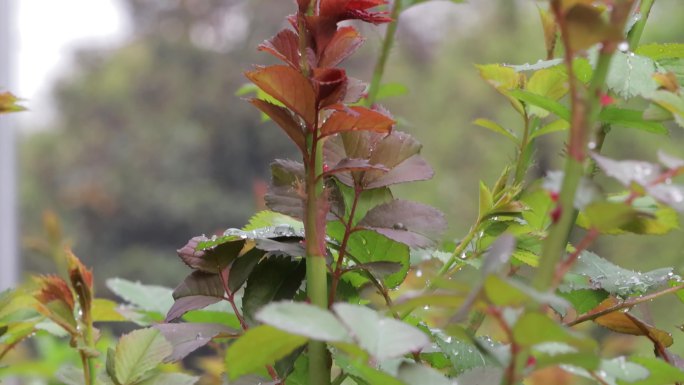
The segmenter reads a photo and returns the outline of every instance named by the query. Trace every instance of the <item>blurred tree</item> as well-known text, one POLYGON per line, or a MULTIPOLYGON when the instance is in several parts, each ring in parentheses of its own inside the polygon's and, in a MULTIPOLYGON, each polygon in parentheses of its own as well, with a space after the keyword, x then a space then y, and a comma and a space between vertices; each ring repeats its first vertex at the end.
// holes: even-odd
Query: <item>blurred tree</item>
MULTIPOLYGON (((273 158, 293 156, 293 149, 280 131, 260 123, 256 111, 233 94, 244 81, 242 73, 254 59, 257 42, 251 36, 270 36, 278 25, 273 23, 253 24, 250 19, 259 7, 259 20, 267 20, 270 12, 278 16, 285 12, 272 2, 266 7, 259 1, 170 1, 126 0, 135 33, 129 43, 113 51, 84 50, 77 57, 77 68, 56 87, 55 95, 59 116, 47 130, 27 137, 23 143, 23 199, 24 234, 35 234, 43 209, 57 208, 66 221, 77 250, 106 275, 123 275, 158 283, 179 281, 175 272, 182 269, 175 260, 175 248, 198 231, 212 232, 230 227, 240 227, 254 211, 257 204, 254 191, 268 177, 268 161, 273 158)), ((28 268, 37 271, 41 262, 29 253, 28 268)))

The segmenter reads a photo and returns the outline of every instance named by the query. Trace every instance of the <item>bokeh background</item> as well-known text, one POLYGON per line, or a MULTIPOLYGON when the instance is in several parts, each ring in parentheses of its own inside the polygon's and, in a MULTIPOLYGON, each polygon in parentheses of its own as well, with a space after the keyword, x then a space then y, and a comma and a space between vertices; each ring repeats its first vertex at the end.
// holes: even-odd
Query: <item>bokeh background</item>
MULTIPOLYGON (((242 73, 256 63, 269 64, 272 59, 255 48, 283 26, 283 16, 293 12, 292 0, 118 0, 93 2, 61 0, 60 8, 90 3, 91 14, 72 7, 72 15, 57 22, 39 11, 43 1, 26 0, 33 8, 20 4, 19 35, 51 34, 40 25, 50 20, 55 29, 62 23, 72 29, 82 26, 82 37, 115 18, 110 31, 95 39, 71 40, 50 76, 30 73, 37 70, 25 57, 18 69, 21 78, 34 84, 20 86, 34 94, 22 94, 30 110, 15 119, 18 126, 21 259, 24 274, 50 271, 54 267, 35 245, 43 235, 42 220, 47 210, 57 214, 77 255, 94 268, 100 295, 110 295, 104 285, 105 278, 119 276, 152 284, 175 286, 188 272, 174 253, 190 236, 240 226, 262 205, 261 195, 269 178, 270 160, 297 156, 294 148, 273 124, 261 122, 257 111, 234 94, 246 81, 242 73), (35 84, 35 77, 47 80, 42 84, 35 84)), ((507 123, 514 131, 520 125, 508 103, 478 77, 474 63, 533 63, 545 53, 535 0, 476 0, 462 4, 434 0, 414 7, 402 14, 397 40, 383 81, 403 83, 408 93, 389 97, 381 102, 402 121, 398 128, 410 132, 424 144, 423 154, 437 171, 433 180, 397 190, 397 195, 431 204, 445 212, 450 223, 446 241, 461 238, 476 217, 479 179, 491 184, 515 154, 506 139, 470 124, 475 118, 484 117, 507 123)), ((590 249, 624 266, 644 270, 671 265, 684 274, 684 236, 680 230, 664 236, 606 237, 590 249)), ((658 147, 684 158, 684 129, 671 125, 668 138, 617 127, 608 137, 604 152, 610 157, 655 160, 658 147)), ((680 0, 658 0, 642 42, 684 42, 683 8, 680 0)), ((383 28, 362 27, 369 41, 346 66, 351 76, 369 80, 383 28)), ((537 175, 558 167, 562 145, 562 133, 543 138, 537 153, 537 175)), ((684 334, 673 327, 683 316, 672 313, 669 300, 656 301, 651 308, 659 326, 674 333, 681 354, 684 334)), ((40 38, 22 40, 40 46, 40 38)), ((28 60, 56 60, 47 55, 28 60)))

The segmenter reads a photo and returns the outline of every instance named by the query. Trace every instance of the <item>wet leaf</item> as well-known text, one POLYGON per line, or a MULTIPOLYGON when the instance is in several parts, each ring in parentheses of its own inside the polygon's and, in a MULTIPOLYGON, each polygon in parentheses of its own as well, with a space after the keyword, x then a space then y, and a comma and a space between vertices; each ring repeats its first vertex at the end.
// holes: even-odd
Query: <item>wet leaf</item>
POLYGON ((194 269, 209 273, 217 273, 227 267, 234 260, 239 256, 245 244, 245 240, 238 237, 231 237, 227 239, 223 237, 210 239, 205 236, 197 236, 192 238, 181 248, 177 252, 178 255, 185 264, 194 269))
MULTIPOLYGON (((389 289, 398 286, 405 278, 409 268, 410 252, 408 246, 390 239, 376 232, 367 230, 353 232, 349 239, 347 251, 357 263, 364 264, 379 262, 387 262, 400 264, 401 268, 398 272, 389 275, 381 279, 389 289)), ((345 275, 354 286, 359 286, 369 280, 363 275, 356 272, 350 272, 345 275)))
POLYGON ((585 251, 581 253, 569 274, 579 275, 585 278, 585 283, 573 280, 574 289, 602 289, 610 293, 621 297, 625 297, 636 294, 643 294, 653 289, 666 284, 672 272, 672 268, 663 268, 644 273, 634 271, 622 268, 605 259, 589 251, 585 251))
POLYGON ((316 112, 314 90, 308 79, 303 76, 299 71, 287 66, 277 65, 262 68, 258 68, 245 74, 253 83, 297 114, 308 124, 313 124, 316 112))
POLYGON ((660 167, 655 164, 647 162, 627 160, 623 161, 618 161, 596 154, 591 154, 598 165, 607 175, 616 179, 625 186, 629 187, 633 182, 643 186, 650 184, 660 173, 660 167))
POLYGON ((354 159, 346 158, 341 160, 335 165, 331 168, 324 174, 331 175, 343 172, 360 171, 374 170, 385 171, 389 170, 381 164, 371 164, 368 160, 364 159, 354 159))
POLYGON ((294 334, 317 340, 331 342, 350 342, 351 338, 339 320, 331 312, 309 304, 297 302, 273 302, 263 307, 255 316, 257 320, 292 334, 294 334))
POLYGON ((635 53, 655 60, 670 58, 684 58, 684 44, 674 43, 650 43, 648 44, 643 44, 636 48, 635 53))
POLYGON ((173 347, 173 352, 163 361, 168 362, 180 361, 194 351, 210 342, 215 337, 220 335, 225 337, 237 335, 239 330, 232 329, 222 324, 210 323, 165 323, 152 326, 161 332, 164 337, 173 347))
POLYGON ((149 328, 136 330, 121 337, 116 347, 113 358, 114 370, 118 383, 122 385, 131 385, 136 383, 143 379, 149 372, 163 362, 166 357, 172 353, 172 347, 170 343, 166 341, 162 334, 156 329, 149 328))
POLYGON ((301 336, 288 333, 268 325, 261 325, 249 329, 246 333, 232 344, 228 349, 226 353, 225 364, 228 377, 231 381, 236 379, 244 375, 257 372, 262 369, 265 365, 272 365, 278 360, 286 356, 298 348, 306 343, 307 339, 301 336))
POLYGON ((369 131, 383 134, 387 134, 391 131, 395 121, 389 117, 379 112, 363 107, 357 106, 342 110, 333 112, 331 116, 327 118, 320 129, 321 136, 330 136, 341 132, 358 131, 369 131))
POLYGON ((243 315, 246 321, 250 325, 256 325, 256 320, 255 315, 262 306, 274 301, 292 299, 303 281, 306 269, 304 260, 293 260, 287 257, 270 257, 257 264, 248 279, 242 302, 243 315))
POLYGON ((414 202, 401 200, 395 200, 375 207, 368 212, 358 225, 367 229, 375 231, 389 238, 412 247, 426 247, 432 245, 439 238, 446 228, 446 221, 443 214, 438 210, 428 206, 414 202))
POLYGON ((379 361, 402 356, 407 353, 418 351, 430 344, 429 338, 420 330, 401 321, 384 317, 375 311, 366 307, 344 303, 333 304, 333 310, 352 335, 355 341, 365 350, 379 361))

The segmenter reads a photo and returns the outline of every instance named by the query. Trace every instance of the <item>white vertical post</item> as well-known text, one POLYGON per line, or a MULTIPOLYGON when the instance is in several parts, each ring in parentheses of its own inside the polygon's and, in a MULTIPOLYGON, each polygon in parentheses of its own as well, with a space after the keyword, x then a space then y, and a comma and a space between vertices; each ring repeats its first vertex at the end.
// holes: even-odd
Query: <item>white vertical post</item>
MULTIPOLYGON (((16 180, 17 176, 16 167, 16 135, 11 114, 2 114, 0 118, 0 291, 17 285, 19 274, 18 245, 17 206, 16 180)), ((15 53, 14 38, 16 26, 14 22, 15 18, 14 0, 0 0, 0 88, 11 92, 14 84, 13 80, 12 61, 15 53)))

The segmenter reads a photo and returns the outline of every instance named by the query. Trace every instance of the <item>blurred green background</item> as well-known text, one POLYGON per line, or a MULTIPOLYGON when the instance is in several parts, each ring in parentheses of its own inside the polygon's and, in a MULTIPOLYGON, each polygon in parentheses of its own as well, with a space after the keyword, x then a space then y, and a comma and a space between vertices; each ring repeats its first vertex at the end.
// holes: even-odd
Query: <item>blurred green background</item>
MULTIPOLYGON (((116 50, 80 49, 75 66, 53 89, 58 116, 42 130, 27 129, 21 138, 21 224, 25 240, 22 255, 25 273, 51 271, 53 265, 30 245, 41 235, 43 212, 53 209, 63 221, 77 255, 93 267, 100 294, 106 295, 105 278, 119 276, 152 284, 175 286, 188 272, 174 252, 192 236, 242 226, 259 207, 272 158, 296 157, 295 148, 271 122, 262 123, 257 111, 234 94, 246 81, 242 74, 254 64, 269 64, 273 59, 256 51, 256 46, 283 26, 283 16, 293 12, 292 0, 172 1, 120 0, 129 13, 133 35, 116 50), (235 35, 235 23, 247 23, 246 36, 235 35)), ((474 63, 532 63, 546 55, 534 0, 479 0, 461 4, 433 0, 412 8, 402 15, 397 44, 392 53, 384 81, 404 83, 409 93, 392 97, 381 102, 402 121, 398 129, 410 132, 424 144, 423 154, 437 171, 434 180, 397 189, 397 195, 431 204, 446 212, 449 223, 448 241, 462 237, 477 213, 478 179, 491 184, 514 156, 514 150, 504 138, 470 124, 477 117, 491 118, 516 131, 521 124, 506 101, 478 77, 474 63)), ((590 249, 624 266, 644 270, 671 265, 684 274, 684 238, 680 230, 664 236, 606 237, 590 249)), ((659 147, 676 156, 684 156, 684 130, 671 125, 669 138, 617 127, 608 136, 604 153, 611 157, 654 160, 659 147)), ((658 0, 642 42, 683 42, 684 36, 681 0, 658 0)), ((369 41, 347 65, 349 75, 369 81, 383 29, 362 27, 369 41)), ((563 134, 552 134, 541 141, 537 155, 537 176, 559 166, 563 134)), ((654 304, 655 319, 667 330, 673 330, 681 353, 684 339, 673 327, 683 319, 668 311, 671 303, 664 299, 654 304)))

